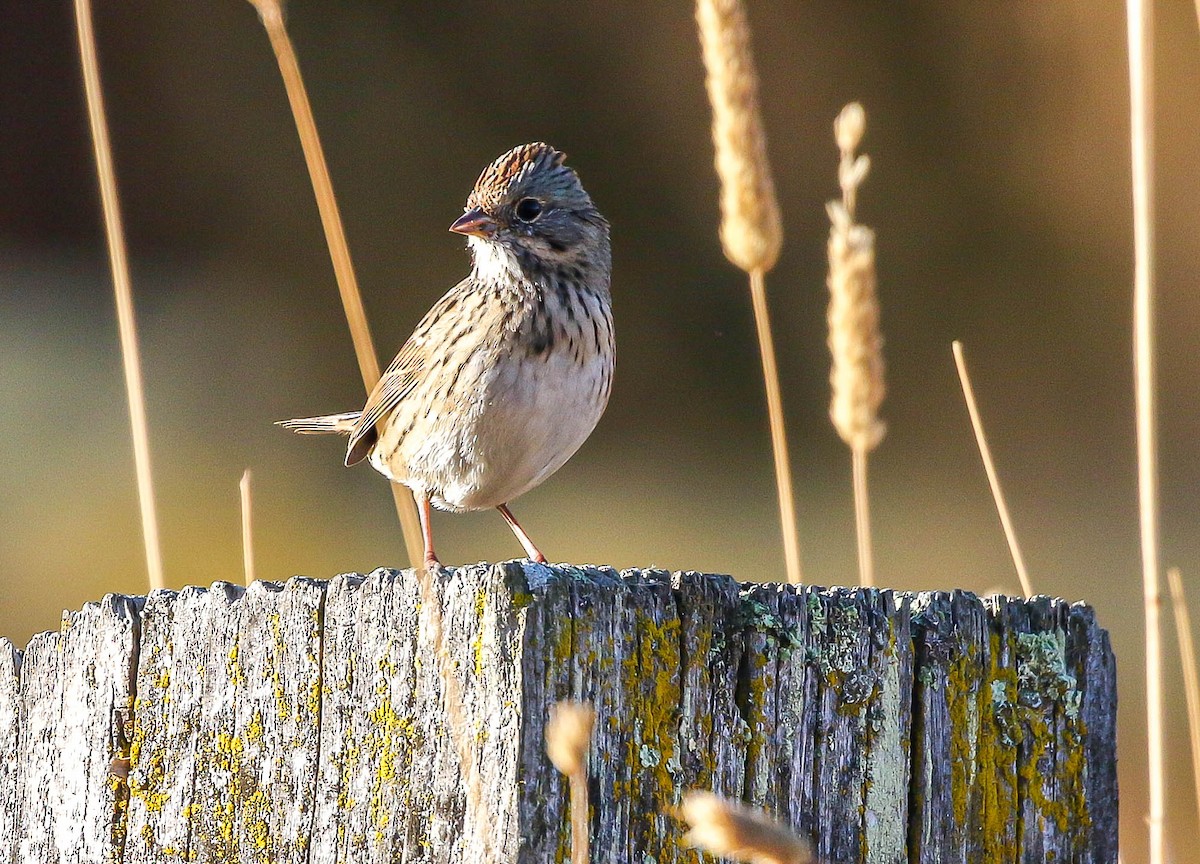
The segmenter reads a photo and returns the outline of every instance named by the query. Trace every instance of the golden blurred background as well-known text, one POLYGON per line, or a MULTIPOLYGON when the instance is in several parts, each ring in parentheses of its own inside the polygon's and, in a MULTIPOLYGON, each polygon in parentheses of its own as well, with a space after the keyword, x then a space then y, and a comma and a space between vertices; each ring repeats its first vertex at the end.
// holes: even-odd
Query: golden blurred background
MULTIPOLYGON (((836 195, 832 118, 847 100, 864 102, 873 170, 860 199, 860 219, 876 228, 888 373, 887 438, 871 460, 876 566, 883 584, 903 589, 1017 589, 955 376, 949 343, 964 339, 982 412, 1036 588, 1093 604, 1112 634, 1120 671, 1124 862, 1145 861, 1142 637, 1131 387, 1131 233, 1124 4, 1071 0, 1020 3, 976 1, 938 4, 752 3, 765 117, 787 233, 783 258, 768 279, 789 422, 807 579, 825 585, 856 580, 849 455, 828 422, 824 202, 836 195)), ((513 507, 553 560, 722 571, 750 581, 783 574, 762 386, 745 280, 720 254, 707 107, 690 3, 440 3, 292 2, 289 22, 324 140, 376 342, 388 360, 427 307, 469 267, 461 239, 447 233, 480 169, 507 147, 539 138, 565 150, 613 228, 619 367, 612 405, 590 442, 559 474, 513 507)), ((98 2, 96 26, 133 269, 166 572, 171 586, 241 578, 237 479, 252 467, 259 576, 319 575, 404 564, 401 538, 384 481, 367 468, 343 469, 338 441, 295 437, 271 425, 278 418, 359 408, 363 394, 303 162, 272 54, 249 3, 98 2)), ((69 4, 1 0, 0 68, 0 631, 19 643, 105 591, 144 592, 144 566, 116 325, 69 4)), ((1200 608, 1199 319, 1194 263, 1200 251, 1200 41, 1193 3, 1179 1, 1158 7, 1159 311, 1165 563, 1179 565, 1200 608)), ((1167 639, 1171 837, 1179 855, 1197 834, 1177 654, 1167 639)), ((514 558, 520 551, 496 513, 434 517, 440 552, 447 563, 514 558)))

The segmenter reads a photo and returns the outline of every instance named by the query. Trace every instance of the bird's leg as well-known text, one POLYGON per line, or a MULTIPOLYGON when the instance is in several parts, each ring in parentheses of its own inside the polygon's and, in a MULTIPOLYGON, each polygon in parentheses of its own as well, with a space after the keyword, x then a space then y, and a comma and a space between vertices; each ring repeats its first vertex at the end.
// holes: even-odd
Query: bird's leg
POLYGON ((518 522, 506 504, 501 504, 497 508, 526 552, 528 558, 538 563, 546 563, 547 559, 536 546, 518 522))
POLYGON ((440 563, 434 551, 431 524, 431 508, 428 496, 421 494, 413 494, 418 507, 424 547, 424 562, 426 567, 440 563))

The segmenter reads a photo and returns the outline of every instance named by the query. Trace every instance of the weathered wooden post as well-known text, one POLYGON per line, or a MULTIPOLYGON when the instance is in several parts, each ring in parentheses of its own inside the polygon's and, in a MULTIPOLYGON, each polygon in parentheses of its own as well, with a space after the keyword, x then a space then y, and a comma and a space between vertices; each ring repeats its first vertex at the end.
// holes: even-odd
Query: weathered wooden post
POLYGON ((566 697, 592 701, 599 715, 590 758, 592 860, 636 864, 695 861, 670 810, 682 789, 702 786, 761 805, 812 837, 820 859, 831 862, 1116 862, 1115 668, 1107 637, 1087 607, 1044 598, 1026 601, 764 584, 741 586, 724 576, 506 563, 445 570, 436 577, 448 663, 439 664, 413 573, 390 571, 240 588, 225 584, 134 598, 111 596, 65 618, 60 632, 37 635, 22 654, 4 643, 0 663, 0 862, 548 862, 569 860, 569 794, 543 754, 543 727, 550 705, 566 697), (448 718, 441 671, 456 675, 462 717, 448 718), (461 772, 451 723, 471 741, 472 771, 461 772))

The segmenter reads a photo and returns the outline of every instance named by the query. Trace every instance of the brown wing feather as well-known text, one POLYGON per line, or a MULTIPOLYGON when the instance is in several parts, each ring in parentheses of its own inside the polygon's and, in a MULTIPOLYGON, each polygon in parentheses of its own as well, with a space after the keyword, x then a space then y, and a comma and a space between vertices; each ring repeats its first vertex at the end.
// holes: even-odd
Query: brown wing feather
POLYGON ((395 410, 402 400, 413 391, 422 378, 430 348, 431 337, 448 311, 458 303, 464 290, 468 288, 469 279, 462 281, 448 292, 428 311, 370 393, 361 415, 351 431, 345 464, 350 467, 365 458, 380 436, 376 426, 395 410))

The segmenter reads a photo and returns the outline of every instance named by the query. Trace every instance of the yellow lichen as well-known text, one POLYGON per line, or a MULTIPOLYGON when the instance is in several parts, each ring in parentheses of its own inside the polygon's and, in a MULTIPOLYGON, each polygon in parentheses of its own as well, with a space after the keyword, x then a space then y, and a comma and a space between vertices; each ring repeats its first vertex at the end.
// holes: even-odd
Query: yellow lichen
POLYGON ((382 699, 369 713, 371 730, 362 742, 362 748, 368 760, 375 768, 371 784, 371 796, 368 805, 368 813, 371 824, 380 832, 390 821, 389 810, 394 806, 392 802, 397 792, 402 792, 401 807, 407 807, 409 790, 404 782, 411 767, 413 754, 421 750, 423 743, 421 730, 413 719, 400 716, 393 706, 385 679, 382 699))
POLYGON ((483 657, 484 631, 485 627, 486 589, 481 586, 477 589, 475 601, 475 621, 477 629, 471 643, 471 648, 474 660, 474 670, 476 677, 482 677, 484 672, 483 657))

